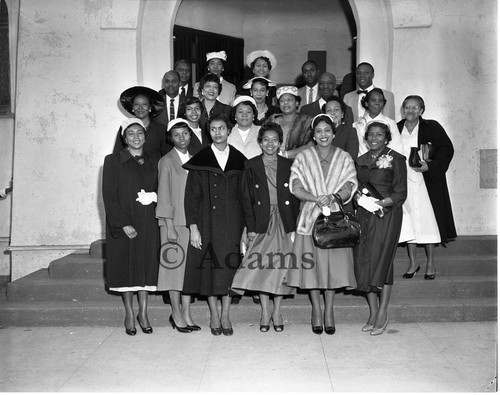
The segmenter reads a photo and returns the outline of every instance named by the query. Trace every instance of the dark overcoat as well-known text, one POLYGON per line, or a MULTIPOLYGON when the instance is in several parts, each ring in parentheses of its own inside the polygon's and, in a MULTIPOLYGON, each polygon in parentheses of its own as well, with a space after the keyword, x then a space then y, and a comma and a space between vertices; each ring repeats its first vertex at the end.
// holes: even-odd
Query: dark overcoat
MULTIPOLYGON (((245 223, 248 232, 265 233, 268 229, 271 211, 268 182, 263 161, 263 156, 260 155, 245 162, 245 169, 243 174, 241 192, 241 200, 245 217, 245 223)), ((278 156, 276 182, 278 202, 278 208, 286 233, 292 232, 296 230, 296 223, 300 208, 300 201, 289 191, 289 186, 290 170, 293 160, 278 156)))
POLYGON ((145 153, 143 165, 132 156, 128 150, 124 149, 120 152, 108 155, 104 160, 102 190, 106 216, 106 257, 105 270, 106 286, 111 287, 156 286, 159 263, 158 256, 160 244, 158 223, 155 218, 155 203, 146 206, 136 201, 138 192, 143 189, 147 192, 156 192, 158 183, 157 178, 157 163, 155 159, 145 153), (123 230, 123 226, 132 225, 139 234, 134 238, 130 240, 123 230))
POLYGON ((188 294, 197 294, 211 296, 228 294, 235 273, 241 261, 240 250, 240 242, 244 224, 242 207, 240 203, 240 184, 246 158, 243 154, 233 147, 229 145, 229 156, 224 172, 220 167, 210 145, 201 150, 182 167, 189 170, 186 186, 184 205, 185 203, 186 226, 196 224, 201 234, 202 250, 197 250, 190 243, 188 249, 184 285, 183 291, 188 294))
MULTIPOLYGON (((457 237, 450 198, 447 185, 446 176, 446 172, 453 157, 454 153, 453 145, 442 126, 437 121, 420 118, 418 136, 418 142, 419 146, 426 144, 430 145, 429 159, 427 163, 429 170, 423 173, 425 183, 439 229, 441 238, 441 243, 447 243, 449 240, 457 237)), ((401 134, 404 126, 405 119, 397 123, 398 128, 401 134)))
MULTIPOLYGON (((231 106, 222 103, 218 100, 216 100, 215 103, 210 111, 207 111, 203 100, 202 103, 202 110, 201 115, 199 121, 199 125, 203 132, 210 136, 208 128, 208 121, 212 115, 217 114, 223 113, 227 115, 229 120, 231 110, 231 106)), ((232 122, 231 120, 228 121, 232 122)))

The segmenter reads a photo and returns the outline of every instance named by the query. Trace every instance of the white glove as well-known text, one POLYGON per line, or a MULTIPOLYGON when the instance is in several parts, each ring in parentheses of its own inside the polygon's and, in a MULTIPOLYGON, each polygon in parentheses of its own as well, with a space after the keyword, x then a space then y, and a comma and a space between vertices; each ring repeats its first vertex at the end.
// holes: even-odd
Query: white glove
POLYGON ((138 197, 138 198, 135 200, 139 202, 143 205, 148 205, 152 203, 153 202, 157 202, 157 194, 154 192, 145 192, 142 188, 141 191, 137 193, 138 197))
POLYGON ((373 197, 370 197, 362 194, 357 203, 361 207, 372 213, 376 212, 382 208, 383 207, 376 203, 377 199, 373 197))

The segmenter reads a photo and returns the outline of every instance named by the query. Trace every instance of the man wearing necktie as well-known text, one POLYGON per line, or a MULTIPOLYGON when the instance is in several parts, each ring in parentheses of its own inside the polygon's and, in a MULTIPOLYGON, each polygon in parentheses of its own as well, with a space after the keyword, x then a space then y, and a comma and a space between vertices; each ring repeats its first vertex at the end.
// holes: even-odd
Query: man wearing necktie
MULTIPOLYGON (((357 66, 355 74, 358 89, 348 93, 344 96, 344 102, 352 108, 355 122, 364 115, 365 111, 361 104, 361 99, 376 86, 373 85, 374 69, 370 63, 362 62, 357 66)), ((392 92, 382 89, 382 90, 387 101, 382 113, 395 121, 395 111, 394 96, 392 92)))
POLYGON ((163 110, 155 119, 162 124, 166 126, 170 120, 180 117, 184 112, 184 105, 185 99, 179 95, 180 77, 176 71, 171 70, 164 74, 162 81, 162 89, 158 92, 164 97, 165 105, 163 110))
POLYGON ((193 90, 190 83, 191 73, 191 66, 189 62, 185 59, 181 59, 176 61, 174 65, 174 70, 179 74, 180 78, 180 82, 179 95, 183 98, 193 96, 193 90))
POLYGON ((307 60, 302 66, 302 75, 306 85, 298 89, 298 91, 301 98, 301 102, 299 106, 299 110, 303 106, 311 103, 319 99, 319 90, 318 83, 319 69, 317 64, 312 60, 307 60))

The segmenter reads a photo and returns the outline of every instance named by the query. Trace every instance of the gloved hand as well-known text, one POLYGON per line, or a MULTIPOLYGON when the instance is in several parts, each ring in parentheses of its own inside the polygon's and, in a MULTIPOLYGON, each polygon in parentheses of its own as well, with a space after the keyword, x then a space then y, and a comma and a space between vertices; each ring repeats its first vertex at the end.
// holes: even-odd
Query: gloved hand
POLYGON ((376 203, 377 199, 373 197, 370 197, 362 194, 357 203, 361 207, 372 213, 376 212, 382 208, 383 207, 376 203))
POLYGON ((143 205, 148 205, 152 203, 153 202, 157 202, 157 194, 154 192, 145 192, 142 188, 141 191, 137 193, 138 197, 138 198, 135 200, 139 202, 143 205))

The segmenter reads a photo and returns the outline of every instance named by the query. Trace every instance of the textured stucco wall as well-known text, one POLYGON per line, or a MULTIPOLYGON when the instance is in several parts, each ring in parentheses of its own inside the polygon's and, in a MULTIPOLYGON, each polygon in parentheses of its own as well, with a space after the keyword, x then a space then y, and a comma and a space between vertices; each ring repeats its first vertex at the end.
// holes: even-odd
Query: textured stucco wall
POLYGON ((462 235, 479 234, 496 234, 497 189, 479 189, 479 149, 497 148, 497 2, 493 0, 476 1, 460 0, 434 0, 429 2, 432 21, 430 28, 394 29, 394 64, 392 85, 397 105, 409 94, 420 94, 426 102, 424 117, 439 120, 454 143, 455 155, 447 175, 458 233, 462 235))
MULTIPOLYGON (((120 91, 137 83, 136 50, 136 29, 100 29, 101 19, 113 2, 49 0, 42 3, 35 0, 24 0, 22 4, 19 25, 17 100, 15 128, 15 150, 14 175, 16 194, 13 200, 13 222, 11 244, 13 248, 13 279, 40 267, 46 267, 50 261, 45 260, 45 252, 40 250, 33 260, 24 261, 25 251, 31 246, 86 245, 103 236, 103 214, 100 187, 103 158, 112 150, 118 125, 124 117, 117 104, 120 91)), ((137 17, 137 2, 131 2, 130 15, 137 17)))
MULTIPOLYGON (((13 135, 14 125, 14 120, 12 116, 0 116, 0 133, 2 137, 2 142, 0 145, 0 160, 2 164, 0 167, 0 189, 8 187, 12 176, 13 146, 14 139, 13 135)), ((0 276, 5 276, 10 274, 10 254, 6 251, 9 245, 11 218, 12 193, 5 198, 0 200, 0 276)))

